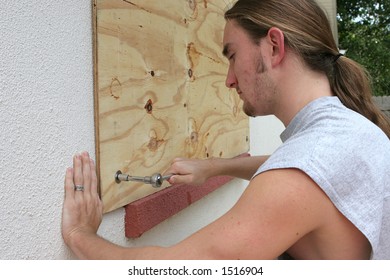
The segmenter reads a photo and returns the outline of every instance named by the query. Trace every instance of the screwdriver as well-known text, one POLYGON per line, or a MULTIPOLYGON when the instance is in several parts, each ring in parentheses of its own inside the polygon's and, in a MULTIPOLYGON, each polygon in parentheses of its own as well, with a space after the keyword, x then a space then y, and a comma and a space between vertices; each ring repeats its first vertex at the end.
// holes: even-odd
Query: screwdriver
POLYGON ((157 188, 161 187, 164 180, 168 180, 170 177, 174 175, 175 174, 170 174, 163 176, 159 173, 154 173, 153 175, 149 176, 143 176, 145 177, 139 176, 132 176, 127 174, 123 174, 119 169, 115 174, 115 182, 119 184, 122 181, 129 181, 142 182, 146 184, 151 184, 153 188, 157 188))

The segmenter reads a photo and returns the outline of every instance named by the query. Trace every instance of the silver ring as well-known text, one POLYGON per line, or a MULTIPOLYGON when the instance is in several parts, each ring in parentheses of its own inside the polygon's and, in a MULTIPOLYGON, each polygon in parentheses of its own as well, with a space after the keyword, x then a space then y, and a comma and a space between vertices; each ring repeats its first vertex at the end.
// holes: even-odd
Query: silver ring
POLYGON ((74 187, 75 191, 84 191, 84 186, 82 185, 75 185, 74 187))

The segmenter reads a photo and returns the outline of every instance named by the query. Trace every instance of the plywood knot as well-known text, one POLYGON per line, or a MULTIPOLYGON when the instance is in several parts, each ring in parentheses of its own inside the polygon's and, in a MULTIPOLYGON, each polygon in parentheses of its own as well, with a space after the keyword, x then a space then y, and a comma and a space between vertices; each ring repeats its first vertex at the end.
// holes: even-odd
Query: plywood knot
POLYGON ((199 61, 201 53, 197 51, 197 50, 194 43, 192 42, 190 42, 187 46, 187 56, 191 66, 192 72, 193 70, 193 68, 199 64, 199 61))
POLYGON ((150 139, 148 145, 147 144, 148 149, 152 152, 155 152, 165 141, 163 139, 159 139, 158 140, 157 135, 155 130, 151 130, 149 135, 150 139))
POLYGON ((147 146, 150 151, 156 151, 158 147, 158 142, 157 138, 150 138, 150 140, 147 146))
POLYGON ((198 133, 195 131, 191 133, 190 138, 192 143, 194 143, 198 142, 198 133))
POLYGON ((148 99, 147 103, 145 104, 144 108, 148 114, 151 114, 153 109, 153 103, 151 99, 148 99))

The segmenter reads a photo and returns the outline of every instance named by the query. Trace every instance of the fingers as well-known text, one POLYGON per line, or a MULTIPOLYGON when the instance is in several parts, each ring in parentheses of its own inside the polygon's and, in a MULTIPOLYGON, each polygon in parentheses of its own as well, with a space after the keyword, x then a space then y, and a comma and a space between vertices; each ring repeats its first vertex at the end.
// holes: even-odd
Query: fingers
MULTIPOLYGON (((73 187, 77 185, 84 186, 84 194, 93 192, 97 192, 97 181, 96 168, 94 163, 87 152, 82 152, 81 154, 77 154, 73 157, 73 178, 70 178, 72 175, 67 173, 66 180, 68 181, 67 185, 69 186, 73 185, 73 187)), ((74 191, 82 195, 83 191, 74 191)))
POLYGON ((74 185, 83 185, 83 180, 82 163, 81 156, 78 154, 76 154, 73 158, 73 175, 74 185))
POLYGON ((187 158, 183 158, 179 157, 174 159, 173 159, 172 163, 173 161, 173 163, 181 161, 188 160, 187 158))
POLYGON ((68 168, 66 171, 65 180, 64 184, 65 198, 74 198, 74 189, 73 174, 73 170, 72 168, 68 168))
POLYGON ((191 175, 172 175, 168 180, 169 183, 173 185, 178 184, 190 184, 192 182, 191 175))
POLYGON ((174 158, 172 162, 170 168, 164 173, 167 174, 175 174, 167 180, 171 185, 178 184, 186 184, 191 181, 190 180, 187 175, 192 173, 190 171, 183 169, 182 163, 189 159, 181 158, 174 158))
POLYGON ((97 193, 97 178, 94 161, 90 159, 88 152, 84 152, 80 154, 76 154, 73 158, 73 168, 69 168, 66 170, 64 187, 65 191, 65 198, 63 206, 62 223, 62 234, 66 243, 70 245, 72 236, 75 236, 75 232, 87 232, 96 233, 102 219, 103 205, 97 193), (75 185, 79 185, 84 186, 84 191, 79 190, 75 190, 75 185))
POLYGON ((97 185, 97 181, 96 166, 93 160, 91 159, 90 158, 90 163, 91 181, 91 193, 96 193, 98 192, 97 185))
POLYGON ((190 171, 186 170, 185 166, 186 167, 185 163, 191 161, 190 159, 184 158, 174 158, 172 162, 170 167, 169 168, 165 173, 168 174, 183 174, 190 173, 190 171))
POLYGON ((179 158, 175 158, 172 163, 170 167, 166 172, 167 173, 176 174, 167 181, 171 184, 183 184, 199 186, 203 184, 209 177, 209 165, 207 161, 203 160, 195 159, 179 158))
POLYGON ((81 155, 82 163, 82 172, 83 180, 84 192, 87 193, 91 193, 91 169, 90 162, 91 160, 88 153, 87 152, 83 152, 81 155))

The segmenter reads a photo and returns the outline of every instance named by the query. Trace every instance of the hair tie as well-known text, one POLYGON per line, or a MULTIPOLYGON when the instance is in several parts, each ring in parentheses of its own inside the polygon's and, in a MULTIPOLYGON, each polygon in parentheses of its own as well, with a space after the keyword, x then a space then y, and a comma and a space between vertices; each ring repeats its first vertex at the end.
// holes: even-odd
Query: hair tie
POLYGON ((342 56, 344 55, 341 53, 340 53, 336 55, 334 59, 334 63, 335 62, 342 56))

